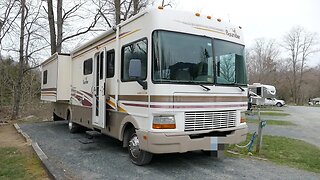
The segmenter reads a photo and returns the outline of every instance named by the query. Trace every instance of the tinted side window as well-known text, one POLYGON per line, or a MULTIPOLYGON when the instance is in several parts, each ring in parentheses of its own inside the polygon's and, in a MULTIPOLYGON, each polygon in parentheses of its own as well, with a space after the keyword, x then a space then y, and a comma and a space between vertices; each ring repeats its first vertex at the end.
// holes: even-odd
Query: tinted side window
POLYGON ((92 72, 92 59, 87 59, 89 60, 85 60, 83 64, 83 74, 86 75, 93 73, 92 72))
POLYGON ((123 46, 122 51, 122 65, 121 70, 122 68, 121 79, 123 81, 127 81, 136 80, 136 78, 131 79, 128 75, 129 73, 129 63, 131 59, 137 59, 141 60, 141 66, 142 64, 141 71, 141 75, 139 79, 144 80, 146 79, 147 73, 147 39, 143 39, 125 46, 123 46))
POLYGON ((43 84, 47 84, 47 77, 48 71, 46 69, 43 73, 43 84))
POLYGON ((256 94, 260 96, 261 96, 261 87, 257 87, 257 93, 256 94))
POLYGON ((115 51, 113 50, 111 50, 107 52, 107 73, 106 77, 109 78, 110 78, 114 77, 115 61, 115 51))

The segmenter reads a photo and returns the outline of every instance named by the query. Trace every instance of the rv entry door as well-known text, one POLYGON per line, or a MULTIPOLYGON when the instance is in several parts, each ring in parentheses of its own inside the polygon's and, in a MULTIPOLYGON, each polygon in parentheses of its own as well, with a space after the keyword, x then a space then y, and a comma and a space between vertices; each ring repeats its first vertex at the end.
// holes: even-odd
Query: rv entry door
POLYGON ((105 78, 106 80, 105 73, 105 50, 103 50, 95 55, 94 60, 94 91, 93 102, 92 115, 93 119, 92 121, 93 125, 103 128, 105 128, 105 118, 106 112, 105 108, 106 104, 106 99, 105 95, 106 87, 106 83, 105 78))

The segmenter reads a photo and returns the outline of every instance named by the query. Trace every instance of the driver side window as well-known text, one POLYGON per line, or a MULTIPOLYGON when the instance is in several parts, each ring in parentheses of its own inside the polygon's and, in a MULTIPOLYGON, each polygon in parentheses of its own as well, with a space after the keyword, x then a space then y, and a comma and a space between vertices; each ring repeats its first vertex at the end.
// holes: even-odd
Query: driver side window
POLYGON ((137 79, 131 78, 129 76, 129 63, 131 59, 137 59, 141 60, 141 75, 140 79, 143 80, 145 80, 147 76, 147 39, 145 38, 132 43, 131 43, 122 47, 122 60, 121 65, 122 63, 121 72, 121 80, 124 82, 129 81, 133 81, 137 79))

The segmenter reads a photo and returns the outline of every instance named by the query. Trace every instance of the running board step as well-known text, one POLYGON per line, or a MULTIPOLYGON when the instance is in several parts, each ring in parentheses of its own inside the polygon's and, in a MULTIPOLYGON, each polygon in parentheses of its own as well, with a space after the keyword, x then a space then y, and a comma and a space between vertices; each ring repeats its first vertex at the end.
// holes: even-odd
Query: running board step
POLYGON ((102 133, 92 130, 90 131, 86 131, 86 134, 90 136, 92 137, 90 138, 94 137, 102 135, 100 134, 102 133))

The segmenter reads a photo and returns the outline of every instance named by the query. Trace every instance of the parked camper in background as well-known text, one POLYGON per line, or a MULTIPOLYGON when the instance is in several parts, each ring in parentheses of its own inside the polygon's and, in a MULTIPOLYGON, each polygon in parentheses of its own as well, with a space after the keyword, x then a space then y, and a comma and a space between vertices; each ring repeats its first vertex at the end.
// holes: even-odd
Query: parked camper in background
POLYGON ((285 101, 276 99, 276 89, 274 86, 270 85, 266 85, 258 83, 253 83, 253 84, 248 86, 249 91, 249 95, 251 99, 252 103, 252 104, 257 105, 257 104, 262 105, 272 105, 280 107, 285 105, 285 101))
POLYGON ((320 97, 317 98, 309 99, 308 104, 311 105, 320 105, 320 97))
POLYGON ((223 144, 235 144, 246 140, 247 128, 243 114, 247 107, 247 80, 244 56, 245 52, 241 27, 231 25, 227 23, 201 15, 160 8, 142 12, 125 21, 108 31, 73 51, 70 55, 64 54, 55 54, 42 64, 43 79, 42 84, 41 99, 53 102, 54 119, 67 119, 70 132, 76 132, 81 125, 115 138, 123 142, 123 146, 128 148, 130 158, 132 162, 138 165, 150 163, 153 154, 184 152, 198 150, 223 153, 223 144))

